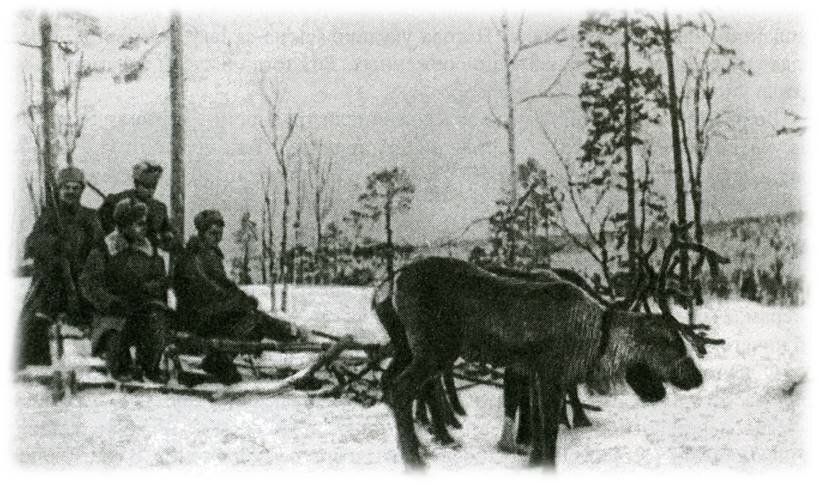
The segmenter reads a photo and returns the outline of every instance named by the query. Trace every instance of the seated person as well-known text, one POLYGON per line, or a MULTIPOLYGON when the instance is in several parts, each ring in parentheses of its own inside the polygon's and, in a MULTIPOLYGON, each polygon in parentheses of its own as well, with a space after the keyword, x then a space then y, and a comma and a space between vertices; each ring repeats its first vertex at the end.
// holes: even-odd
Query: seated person
MULTIPOLYGON (((194 224, 198 233, 189 239, 182 257, 176 267, 174 275, 174 290, 176 295, 178 321, 183 328, 203 337, 226 337, 236 339, 259 340, 265 337, 281 341, 291 341, 305 338, 305 332, 287 322, 271 316, 257 309, 258 300, 244 293, 226 274, 223 263, 223 255, 219 247, 223 235, 224 221, 220 212, 216 210, 205 210, 196 215, 194 224)), ((202 368, 223 383, 228 384, 240 381, 241 377, 233 362, 235 356, 221 352, 210 352, 203 361, 202 368)))
POLYGON ((103 246, 92 251, 80 276, 80 290, 85 298, 91 302, 96 312, 92 325, 92 350, 95 355, 104 353, 109 370, 114 378, 126 380, 139 377, 141 373, 149 379, 158 382, 164 381, 159 366, 165 346, 165 333, 171 314, 167 304, 168 280, 163 260, 147 238, 147 208, 145 204, 131 199, 125 199, 117 203, 114 212, 116 229, 105 237, 103 246), (135 345, 138 366, 134 367, 131 357, 130 347, 135 345))

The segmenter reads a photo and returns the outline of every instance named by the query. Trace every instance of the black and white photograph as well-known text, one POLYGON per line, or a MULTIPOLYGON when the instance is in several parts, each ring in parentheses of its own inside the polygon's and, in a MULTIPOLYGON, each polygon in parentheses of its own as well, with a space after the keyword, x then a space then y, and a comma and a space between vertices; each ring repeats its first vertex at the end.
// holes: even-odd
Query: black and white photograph
POLYGON ((800 475, 811 467, 812 349, 817 348, 811 299, 812 184, 810 108, 812 15, 797 3, 708 4, 541 3, 290 5, 104 4, 23 2, 5 8, 4 52, 6 115, 3 232, 6 388, 7 461, 19 476, 41 471, 92 471, 113 480, 124 470, 246 469, 268 473, 373 471, 398 477, 502 471, 536 479, 594 474, 685 472, 800 475))

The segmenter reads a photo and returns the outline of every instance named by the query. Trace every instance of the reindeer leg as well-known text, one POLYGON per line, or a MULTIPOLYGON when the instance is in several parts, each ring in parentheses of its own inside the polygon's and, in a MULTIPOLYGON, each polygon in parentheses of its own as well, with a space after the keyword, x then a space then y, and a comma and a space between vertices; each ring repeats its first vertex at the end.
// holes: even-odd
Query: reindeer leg
POLYGON ((532 437, 531 441, 529 466, 543 466, 546 454, 545 449, 546 441, 544 427, 544 419, 540 380, 541 380, 541 372, 534 369, 530 369, 529 382, 530 410, 530 416, 532 437))
POLYGON ((518 404, 519 410, 517 440, 516 440, 519 445, 519 453, 522 455, 528 455, 531 442, 531 409, 528 376, 520 377, 520 389, 518 393, 518 404))
POLYGON ((396 378, 404 371, 411 361, 411 356, 407 355, 407 356, 396 354, 381 375, 381 388, 386 400, 386 398, 390 393, 391 388, 396 378))
POLYGON ((421 387, 418 396, 414 399, 415 411, 415 420, 422 425, 429 427, 430 425, 430 420, 427 412, 427 408, 429 404, 430 398, 429 396, 430 390, 429 386, 431 382, 425 382, 421 387))
POLYGON ((396 422, 399 448, 403 461, 408 469, 421 469, 426 466, 419 452, 419 442, 415 431, 412 413, 412 403, 419 391, 420 386, 434 373, 432 365, 423 357, 419 355, 413 359, 409 366, 396 378, 390 392, 389 402, 396 422))
POLYGON ((447 418, 446 411, 448 404, 445 399, 444 390, 441 384, 440 378, 436 375, 429 383, 431 388, 429 402, 432 419, 432 432, 436 441, 442 445, 457 447, 456 442, 449 433, 447 429, 447 418))
POLYGON ((560 414, 560 422, 568 428, 570 429, 571 425, 568 416, 568 409, 565 398, 561 398, 560 409, 559 416, 560 414))
POLYGON ((587 427, 592 425, 584 410, 578 395, 578 385, 572 385, 568 392, 573 415, 573 425, 575 428, 582 427, 587 427))
MULTIPOLYGON (((499 451, 507 453, 519 453, 526 447, 519 444, 520 440, 519 438, 516 443, 515 434, 515 416, 523 398, 528 401, 528 394, 525 384, 525 376, 521 378, 521 375, 511 371, 507 368, 504 375, 503 395, 504 409, 504 416, 502 432, 499 440, 496 446, 499 451)), ((519 427, 518 437, 520 437, 520 431, 523 427, 523 420, 520 420, 519 427)), ((523 413, 521 410, 520 418, 524 419, 523 413)))
POLYGON ((459 398, 455 385, 453 373, 452 369, 450 369, 444 373, 443 378, 448 397, 453 409, 454 413, 461 416, 465 416, 466 412, 459 398))
POLYGON ((436 384, 435 397, 439 400, 443 415, 445 425, 458 429, 463 428, 455 413, 453 406, 448 397, 448 391, 445 385, 446 380, 446 376, 444 373, 440 378, 436 378, 436 384))
POLYGON ((544 470, 554 470, 556 459, 556 446, 559 429, 560 410, 562 405, 565 405, 565 390, 558 382, 557 378, 549 373, 548 369, 544 369, 540 377, 540 394, 542 409, 543 424, 542 433, 533 435, 534 442, 540 440, 542 444, 543 457, 540 463, 544 468, 544 470))

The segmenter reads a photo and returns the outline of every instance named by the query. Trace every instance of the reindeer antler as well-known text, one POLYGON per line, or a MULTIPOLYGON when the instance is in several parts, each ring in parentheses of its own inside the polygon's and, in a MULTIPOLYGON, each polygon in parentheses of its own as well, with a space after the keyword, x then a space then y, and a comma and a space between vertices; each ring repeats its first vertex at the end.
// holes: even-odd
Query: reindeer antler
POLYGON ((721 345, 725 344, 725 339, 719 338, 710 338, 706 332, 710 330, 710 326, 705 324, 685 324, 678 322, 673 316, 664 318, 665 323, 677 331, 690 342, 697 352, 698 356, 702 357, 707 353, 706 349, 706 345, 721 345))
POLYGON ((725 343, 725 339, 709 338, 706 333, 710 329, 710 325, 700 324, 682 324, 673 317, 668 300, 669 295, 675 294, 681 297, 690 306, 692 297, 689 293, 678 288, 668 289, 667 284, 668 275, 680 261, 674 257, 675 253, 681 250, 690 250, 698 253, 707 260, 713 275, 718 269, 718 264, 731 262, 728 258, 721 255, 712 249, 702 244, 687 241, 685 235, 691 223, 681 226, 672 223, 670 228, 672 235, 671 240, 664 252, 657 278, 655 298, 667 324, 676 330, 693 345, 700 357, 706 354, 706 345, 721 345, 725 343))

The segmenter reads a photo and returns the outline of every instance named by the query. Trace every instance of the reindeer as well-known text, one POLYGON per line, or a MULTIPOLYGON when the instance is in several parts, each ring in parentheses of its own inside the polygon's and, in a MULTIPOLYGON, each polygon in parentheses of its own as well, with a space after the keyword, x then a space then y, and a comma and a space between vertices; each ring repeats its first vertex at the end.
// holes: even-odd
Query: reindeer
POLYGON ((531 389, 533 443, 530 454, 531 465, 554 466, 559 413, 564 393, 569 386, 586 379, 592 370, 598 375, 613 375, 625 371, 627 383, 643 398, 653 400, 664 398, 663 381, 686 390, 701 386, 702 375, 687 352, 683 336, 704 353, 705 344, 722 343, 695 331, 707 329, 705 325, 688 326, 679 323, 668 313, 655 315, 608 309, 575 285, 567 282, 537 283, 498 276, 466 262, 450 258, 431 257, 404 266, 395 278, 392 302, 396 320, 384 325, 394 345, 395 356, 384 376, 387 385, 385 397, 394 415, 402 459, 408 467, 423 467, 411 410, 412 403, 423 383, 451 367, 458 357, 500 366, 519 365, 527 370, 531 389))
MULTIPOLYGON (((462 428, 456 415, 465 415, 465 411, 457 395, 451 370, 446 370, 441 379, 433 378, 422 384, 416 404, 415 420, 429 426, 435 441, 443 445, 456 445, 446 427, 462 428)), ((504 418, 501 436, 496 446, 501 452, 518 453, 529 453, 525 445, 530 441, 528 377, 524 368, 513 365, 505 369, 503 386, 504 418), (520 414, 518 421, 517 438, 515 436, 515 415, 520 414)), ((536 282, 570 282, 581 288, 605 306, 611 303, 601 298, 582 276, 571 270, 563 268, 543 269, 532 272, 526 272, 495 265, 482 266, 482 268, 497 275, 536 282)), ((391 294, 383 289, 388 286, 382 284, 375 291, 372 304, 376 313, 383 325, 390 324, 400 329, 400 321, 395 314, 391 301, 391 294)), ((565 407, 561 414, 561 421, 567 428, 591 426, 577 392, 577 385, 571 385, 567 391, 568 403, 572 409, 572 420, 570 424, 565 407)), ((389 377, 381 379, 385 384, 389 384, 389 377)))
MULTIPOLYGON (((456 443, 449 433, 447 427, 462 428, 457 416, 466 414, 456 391, 451 368, 443 373, 440 379, 436 378, 430 379, 422 385, 415 403, 415 420, 429 427, 435 441, 443 445, 455 445, 456 443)), ((497 446, 503 452, 522 453, 526 448, 516 444, 514 434, 515 415, 520 411, 518 441, 529 442, 528 414, 529 415, 527 375, 524 369, 512 366, 506 369, 504 376, 504 423, 501 437, 497 446)), ((525 272, 500 266, 489 265, 480 267, 497 275, 538 282, 552 282, 563 281, 575 283, 604 304, 581 275, 568 269, 539 270, 535 272, 525 272)), ((400 322, 391 304, 391 292, 384 290, 388 286, 382 282, 373 294, 372 306, 383 327, 394 326, 387 331, 400 331, 400 322)), ((576 384, 567 390, 568 401, 572 408, 573 419, 571 425, 565 412, 561 412, 563 425, 578 427, 591 425, 579 399, 576 384)), ((390 379, 389 375, 381 381, 388 384, 390 379)))

